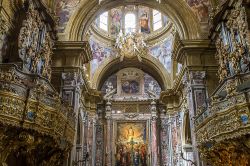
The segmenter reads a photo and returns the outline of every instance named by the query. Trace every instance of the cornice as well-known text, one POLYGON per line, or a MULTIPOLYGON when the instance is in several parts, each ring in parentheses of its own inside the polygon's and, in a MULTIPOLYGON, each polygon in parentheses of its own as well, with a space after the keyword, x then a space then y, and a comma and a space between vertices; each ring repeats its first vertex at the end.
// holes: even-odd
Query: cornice
POLYGON ((212 51, 216 48, 215 47, 211 42, 211 41, 207 39, 203 40, 177 40, 179 39, 175 40, 173 50, 173 60, 174 58, 177 62, 182 63, 184 58, 186 54, 199 53, 204 51, 204 50, 208 51, 212 51))
POLYGON ((57 56, 61 56, 66 55, 67 57, 74 56, 79 56, 81 61, 82 61, 82 64, 86 64, 87 63, 91 60, 92 60, 92 54, 90 46, 88 42, 86 41, 57 41, 55 44, 54 50, 57 54, 57 56))

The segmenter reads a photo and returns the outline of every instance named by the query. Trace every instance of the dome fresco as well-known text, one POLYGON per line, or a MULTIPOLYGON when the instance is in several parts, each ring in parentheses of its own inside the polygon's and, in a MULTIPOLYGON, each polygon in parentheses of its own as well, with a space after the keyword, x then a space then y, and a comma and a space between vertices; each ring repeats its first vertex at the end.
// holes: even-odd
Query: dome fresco
MULTIPOLYGON (((58 31, 60 33, 64 33, 67 25, 73 14, 78 10, 81 5, 80 5, 83 0, 55 0, 56 9, 55 13, 59 20, 58 31)), ((114 8, 109 11, 109 16, 110 26, 108 30, 111 35, 116 35, 120 30, 123 26, 124 11, 129 11, 134 10, 135 6, 131 5, 128 5, 126 10, 124 6, 122 6, 114 8)), ((137 24, 138 22, 138 30, 143 31, 141 32, 149 33, 153 31, 153 23, 152 16, 153 12, 151 8, 143 6, 137 6, 136 14, 138 15, 137 24)), ((197 18, 200 22, 207 22, 208 20, 208 14, 210 6, 211 6, 209 0, 185 0, 187 4, 191 9, 197 18)), ((163 26, 167 23, 168 19, 168 17, 164 15, 162 15, 162 20, 163 26)), ((99 28, 99 16, 96 20, 96 24, 99 28)))
MULTIPOLYGON (((173 36, 171 33, 166 39, 161 42, 149 47, 148 49, 149 51, 149 55, 146 56, 152 56, 158 60, 165 68, 169 73, 171 72, 172 60, 171 58, 172 54, 172 50, 173 36)), ((95 72, 98 68, 104 61, 106 58, 111 57, 115 57, 118 55, 117 54, 116 50, 112 47, 108 46, 103 43, 99 42, 93 37, 91 37, 90 40, 90 44, 93 56, 93 60, 91 62, 91 74, 94 74, 95 72)))
POLYGON ((91 75, 95 73, 99 66, 103 63, 106 58, 111 57, 117 57, 118 55, 117 49, 113 45, 115 44, 106 44, 111 43, 109 38, 104 37, 108 35, 111 39, 115 39, 121 32, 125 35, 129 33, 139 33, 143 35, 146 40, 147 40, 148 35, 155 36, 159 35, 156 32, 165 30, 161 40, 153 41, 152 40, 150 44, 146 41, 145 41, 147 45, 148 53, 149 54, 145 56, 152 56, 160 62, 165 68, 167 72, 171 73, 172 62, 171 58, 172 52, 172 44, 174 36, 171 32, 174 28, 169 28, 173 25, 168 18, 157 10, 143 6, 130 5, 126 6, 120 6, 104 12, 97 17, 93 24, 97 31, 93 31, 91 28, 91 36, 89 41, 93 55, 93 59, 91 62, 91 75), (105 39, 102 43, 97 36, 101 36, 105 39), (170 26, 167 24, 172 24, 170 26), (107 42, 104 41, 107 40, 107 42))
POLYGON ((142 6, 129 5, 127 6, 121 6, 104 12, 98 16, 94 23, 97 28, 102 31, 107 31, 109 35, 113 36, 117 36, 120 32, 121 31, 125 33, 132 32, 136 32, 148 34, 161 29, 166 26, 166 25, 169 21, 168 17, 164 15, 160 12, 154 9, 148 7, 142 6))

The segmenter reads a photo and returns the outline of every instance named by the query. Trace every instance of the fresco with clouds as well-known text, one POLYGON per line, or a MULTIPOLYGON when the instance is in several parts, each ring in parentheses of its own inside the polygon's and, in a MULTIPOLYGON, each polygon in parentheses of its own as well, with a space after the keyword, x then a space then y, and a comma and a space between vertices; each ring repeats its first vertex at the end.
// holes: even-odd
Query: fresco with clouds
POLYGON ((172 54, 172 50, 173 36, 171 35, 160 44, 157 45, 150 48, 150 52, 152 55, 153 56, 161 62, 168 72, 172 71, 171 70, 172 61, 171 58, 172 54))

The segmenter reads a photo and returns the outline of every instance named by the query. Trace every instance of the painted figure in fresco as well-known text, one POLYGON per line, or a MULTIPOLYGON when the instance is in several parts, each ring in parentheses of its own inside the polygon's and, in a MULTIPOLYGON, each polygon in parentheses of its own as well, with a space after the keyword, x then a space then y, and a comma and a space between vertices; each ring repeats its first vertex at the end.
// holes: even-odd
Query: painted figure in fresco
POLYGON ((119 34, 119 33, 121 29, 121 14, 120 14, 118 9, 115 9, 110 12, 112 12, 111 15, 112 22, 111 29, 111 34, 114 35, 119 34))
POLYGON ((140 17, 140 22, 141 32, 144 33, 150 33, 149 22, 148 16, 148 12, 145 10, 144 9, 140 17))
POLYGON ((137 81, 131 80, 133 81, 127 81, 123 82, 122 87, 123 92, 127 93, 128 94, 135 94, 139 92, 139 83, 137 81))
POLYGON ((137 147, 134 151, 134 158, 133 165, 135 166, 139 166, 140 164, 140 157, 139 150, 137 147))
POLYGON ((80 0, 57 0, 56 7, 56 12, 57 16, 61 17, 60 18, 59 22, 59 26, 65 26, 64 24, 68 21, 71 14, 74 10, 80 2, 80 0))
POLYGON ((130 93, 133 94, 140 92, 139 91, 139 83, 135 81, 131 81, 130 84, 130 93))
POLYGON ((209 13, 208 9, 210 5, 209 0, 187 0, 187 2, 194 12, 195 14, 201 22, 205 22, 208 21, 208 11, 209 13))

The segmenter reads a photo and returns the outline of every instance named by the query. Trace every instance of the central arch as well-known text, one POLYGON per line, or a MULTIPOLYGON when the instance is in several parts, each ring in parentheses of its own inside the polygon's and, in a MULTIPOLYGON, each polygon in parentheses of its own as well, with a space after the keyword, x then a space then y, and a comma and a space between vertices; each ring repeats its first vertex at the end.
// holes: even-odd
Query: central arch
POLYGON ((69 21, 68 25, 66 28, 65 34, 69 35, 64 37, 72 41, 80 41, 85 40, 86 34, 91 24, 96 17, 101 13, 112 8, 123 5, 131 5, 129 4, 147 6, 158 10, 168 16, 175 25, 181 39, 198 39, 201 35, 201 29, 200 24, 198 20, 190 8, 185 1, 181 0, 167 1, 163 1, 160 6, 158 2, 150 0, 143 0, 139 1, 133 0, 129 1, 119 0, 114 1, 110 0, 107 0, 99 5, 97 0, 91 1, 83 1, 80 8, 75 12, 69 21), (183 10, 178 10, 181 8, 183 10))
POLYGON ((130 59, 125 59, 127 60, 121 62, 119 57, 110 57, 105 60, 98 68, 95 72, 93 76, 92 83, 92 88, 95 89, 99 90, 102 88, 101 87, 108 77, 115 73, 124 68, 132 67, 140 69, 152 76, 159 84, 161 86, 162 90, 166 90, 172 86, 171 78, 170 74, 166 71, 165 67, 156 59, 153 57, 149 55, 142 57, 142 62, 139 62, 136 58, 130 59))

